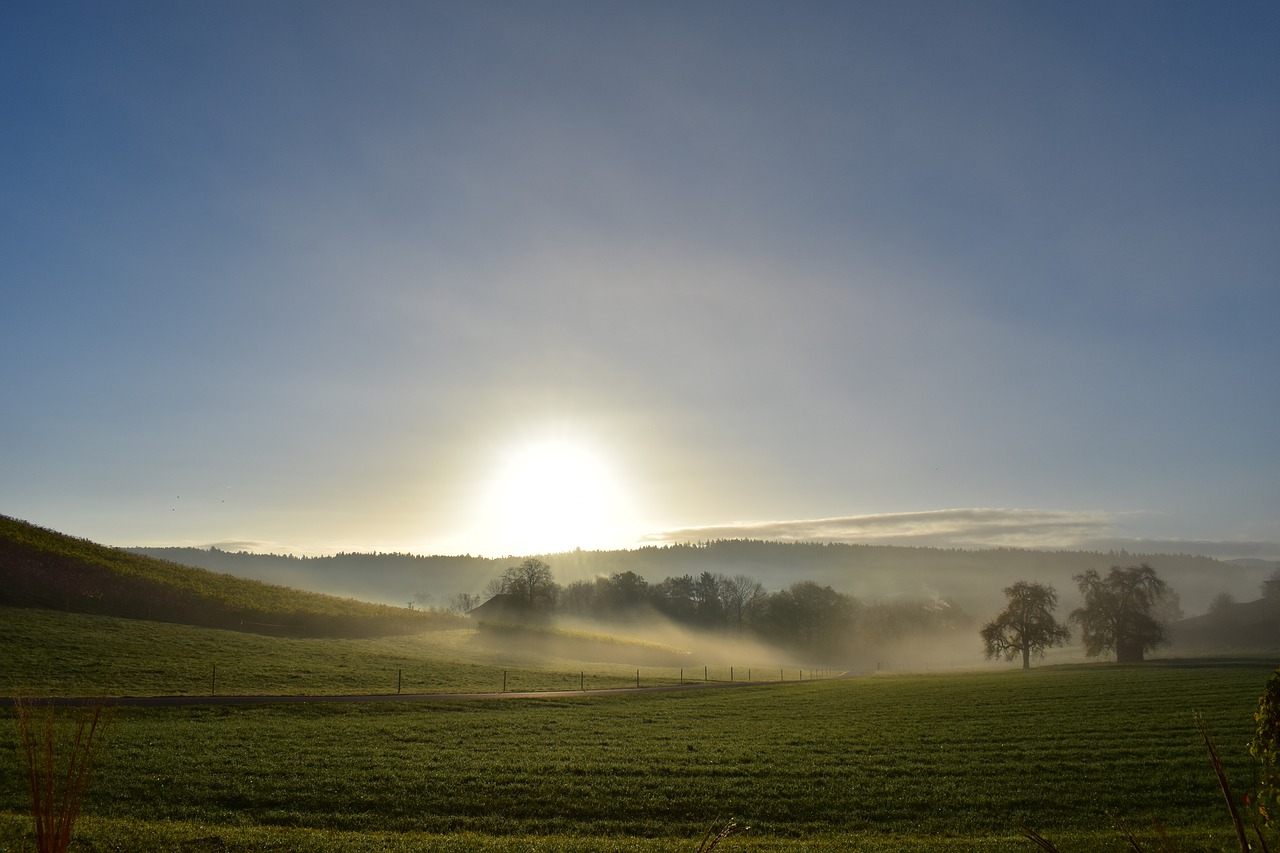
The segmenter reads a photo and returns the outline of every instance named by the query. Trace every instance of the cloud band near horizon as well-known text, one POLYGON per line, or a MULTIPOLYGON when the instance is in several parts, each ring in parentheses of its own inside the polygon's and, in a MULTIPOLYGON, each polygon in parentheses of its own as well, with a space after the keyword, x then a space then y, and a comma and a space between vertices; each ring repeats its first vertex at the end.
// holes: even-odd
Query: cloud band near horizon
POLYGON ((937 510, 809 519, 742 522, 668 530, 645 537, 648 544, 671 544, 724 539, 755 539, 785 542, 823 542, 973 549, 988 548, 1018 548, 1044 550, 1127 551, 1141 553, 1190 553, 1225 559, 1280 559, 1280 543, 1264 541, 1227 541, 1123 536, 1118 518, 1131 514, 1092 510, 1065 510, 981 508, 950 508, 937 510))

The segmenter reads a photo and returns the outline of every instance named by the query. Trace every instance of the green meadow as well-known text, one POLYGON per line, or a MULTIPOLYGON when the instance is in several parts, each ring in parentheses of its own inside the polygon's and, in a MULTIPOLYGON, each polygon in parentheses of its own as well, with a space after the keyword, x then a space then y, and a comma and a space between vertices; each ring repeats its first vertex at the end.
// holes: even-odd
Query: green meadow
MULTIPOLYGON (((445 627, 416 634, 372 639, 282 638, 173 624, 0 606, 0 649, 6 662, 0 669, 0 696, 92 697, 96 696, 343 695, 411 693, 473 693, 539 691, 635 687, 638 672, 642 686, 676 685, 689 680, 796 680, 814 673, 789 666, 782 671, 772 662, 745 660, 738 665, 691 663, 687 666, 639 666, 619 662, 633 644, 639 657, 647 655, 655 644, 612 637, 600 643, 604 660, 577 660, 547 654, 544 631, 479 632, 459 619, 440 620, 445 627)), ((586 645, 583 632, 561 632, 577 649, 586 645)))
MULTIPOLYGON (((1233 783, 1241 793, 1253 783, 1247 748, 1257 699, 1275 660, 1154 661, 1140 666, 1095 665, 937 675, 893 675, 703 691, 494 700, 118 709, 89 792, 73 850, 693 850, 710 824, 735 819, 752 828, 724 840, 719 850, 1031 850, 1018 828, 1029 824, 1067 850, 1130 850, 1117 827, 1124 826, 1157 849, 1163 832, 1182 850, 1231 850, 1235 839, 1192 715, 1199 711, 1215 734, 1233 783)), ((286 640, 139 622, 4 609, 0 638, 5 692, 81 694, 189 693, 208 689, 207 668, 245 672, 244 692, 276 693, 279 679, 298 674, 297 693, 386 692, 397 668, 420 675, 412 690, 425 692, 430 671, 453 691, 491 689, 503 655, 451 630, 388 640, 286 640), (171 681, 184 665, 191 670, 184 687, 171 681)), ((0 709, 0 850, 31 848, 12 709, 0 709)), ((587 663, 553 660, 507 669, 529 673, 529 689, 559 689, 587 663)), ((598 679, 634 680, 635 668, 600 665, 598 679)))

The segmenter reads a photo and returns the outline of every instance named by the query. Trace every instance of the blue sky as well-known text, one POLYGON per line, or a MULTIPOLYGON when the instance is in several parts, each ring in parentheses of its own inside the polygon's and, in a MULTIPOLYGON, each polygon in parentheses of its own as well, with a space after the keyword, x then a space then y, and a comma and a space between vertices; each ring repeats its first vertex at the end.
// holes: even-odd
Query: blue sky
POLYGON ((1270 3, 244 3, 6 4, 0 20, 0 278, 0 354, 8 368, 0 420, 0 512, 114 545, 222 543, 301 554, 364 549, 500 554, 738 535, 1043 547, 1142 547, 1280 559, 1280 99, 1280 8, 1270 3))

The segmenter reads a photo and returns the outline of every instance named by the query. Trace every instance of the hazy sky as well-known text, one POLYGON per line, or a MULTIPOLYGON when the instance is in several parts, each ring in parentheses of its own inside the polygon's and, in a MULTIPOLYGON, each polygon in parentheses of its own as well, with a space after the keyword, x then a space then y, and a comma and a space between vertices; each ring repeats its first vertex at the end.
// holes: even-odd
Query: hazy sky
POLYGON ((229 543, 301 554, 365 549, 497 554, 730 536, 1066 547, 1124 544, 1280 560, 1280 4, 1269 2, 578 2, 326 2, 18 3, 0 9, 0 360, 0 512, 113 545, 229 543))

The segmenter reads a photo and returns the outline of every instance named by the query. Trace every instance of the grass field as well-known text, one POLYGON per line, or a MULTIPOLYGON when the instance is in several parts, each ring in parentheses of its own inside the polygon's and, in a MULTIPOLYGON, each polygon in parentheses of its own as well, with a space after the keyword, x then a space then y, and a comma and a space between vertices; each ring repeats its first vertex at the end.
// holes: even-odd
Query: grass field
MULTIPOLYGON (((1252 710, 1275 661, 1237 660, 1059 667, 992 673, 879 677, 686 693, 429 703, 120 709, 88 800, 78 837, 84 850, 692 850, 710 821, 736 818, 753 827, 721 850, 1031 850, 1017 828, 1029 823, 1069 850, 1126 850, 1113 820, 1151 839, 1156 820, 1187 850, 1231 850, 1231 829, 1191 714, 1200 710, 1215 733, 1234 783, 1243 792, 1251 782, 1247 750, 1252 710)), ((401 641, 296 641, 289 666, 309 665, 327 685, 340 665, 355 670, 421 658, 401 641)), ((244 666, 265 647, 180 628, 140 623, 115 627, 142 651, 151 650, 157 671, 181 656, 180 635, 195 649, 216 639, 226 667, 244 666)), ((12 712, 0 717, 0 849, 20 850, 29 830, 14 752, 12 712)), ((59 651, 46 634, 45 659, 5 660, 6 689, 25 677, 30 683, 59 651)), ((116 677, 135 687, 147 679, 116 639, 123 667, 94 681, 106 693, 116 677)), ((474 659, 457 667, 491 668, 496 664, 474 659)))
MULTIPOLYGON (((813 672, 789 666, 782 672, 772 661, 744 660, 731 672, 731 664, 703 665, 695 660, 688 667, 635 665, 548 657, 536 643, 515 640, 491 642, 472 627, 444 628, 413 635, 374 639, 291 639, 143 621, 0 606, 0 695, 62 696, 239 695, 335 695, 396 693, 435 693, 501 692, 504 684, 511 692, 635 686, 638 671, 643 685, 654 686, 700 679, 773 681, 811 676, 813 672)), ((627 649, 624 643, 614 643, 612 653, 627 649)))

